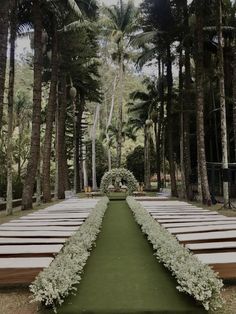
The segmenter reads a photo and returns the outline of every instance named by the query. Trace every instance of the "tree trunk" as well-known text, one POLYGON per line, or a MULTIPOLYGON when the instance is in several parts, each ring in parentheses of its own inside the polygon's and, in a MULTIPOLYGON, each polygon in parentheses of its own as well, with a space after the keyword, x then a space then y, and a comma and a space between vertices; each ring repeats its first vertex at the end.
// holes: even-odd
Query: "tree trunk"
POLYGON ((82 166, 83 168, 82 161, 82 135, 83 137, 82 128, 82 121, 85 104, 84 94, 80 91, 80 101, 75 105, 77 106, 76 111, 76 118, 77 116, 76 123, 76 130, 75 134, 76 138, 76 174, 75 172, 76 178, 75 176, 76 184, 76 193, 81 192, 82 188, 82 166))
POLYGON ((168 135, 168 148, 169 162, 170 168, 171 188, 171 195, 175 197, 178 197, 177 186, 176 182, 175 169, 175 165, 173 149, 173 129, 172 104, 172 96, 173 84, 172 69, 171 52, 171 48, 169 44, 167 46, 167 86, 168 90, 167 95, 167 121, 168 129, 167 127, 168 135))
POLYGON ((32 208, 32 197, 33 195, 37 170, 40 151, 40 135, 41 113, 41 102, 42 80, 42 59, 43 55, 42 50, 42 14, 40 4, 38 0, 34 0, 33 5, 34 29, 34 50, 35 48, 34 57, 34 75, 33 98, 33 105, 32 124, 31 143, 26 175, 23 189, 22 202, 22 209, 24 210, 32 208))
POLYGON ((236 41, 235 41, 233 49, 233 121, 234 139, 234 158, 236 161, 236 41))
POLYGON ((10 57, 9 76, 8 99, 8 122, 7 145, 7 196, 6 211, 7 215, 11 215, 13 210, 12 203, 13 196, 12 193, 12 175, 13 153, 13 146, 12 142, 13 132, 13 117, 14 95, 15 73, 15 52, 16 30, 17 16, 16 18, 17 0, 11 0, 11 6, 10 37, 10 57))
POLYGON ((55 119, 56 103, 56 98, 58 75, 58 69, 57 46, 58 48, 57 39, 57 32, 55 27, 53 35, 52 52, 52 63, 51 82, 48 102, 46 114, 46 126, 44 143, 43 154, 43 167, 42 174, 43 178, 42 182, 43 200, 46 204, 51 201, 51 180, 50 175, 51 157, 52 141, 53 123, 55 119))
POLYGON ((183 111, 184 109, 183 118, 183 149, 184 147, 183 153, 184 165, 185 185, 186 195, 188 200, 193 200, 193 192, 192 187, 190 182, 190 178, 192 171, 191 167, 190 146, 190 115, 188 111, 191 105, 192 101, 191 92, 192 88, 191 77, 190 51, 191 48, 190 37, 189 19, 188 4, 185 0, 183 14, 184 12, 184 21, 185 31, 187 34, 186 38, 184 42, 185 52, 184 64, 185 68, 184 87, 184 96, 183 111))
MULTIPOLYGON (((221 132, 222 154, 222 165, 223 171, 228 171, 228 152, 227 135, 226 112, 225 95, 225 91, 224 68, 224 63, 223 48, 222 44, 223 40, 222 25, 222 0, 218 0, 218 56, 218 66, 219 88, 220 103, 221 123, 221 132)), ((229 186, 228 177, 227 180, 223 180, 223 191, 224 203, 224 207, 227 207, 229 204, 229 186)))
POLYGON ((32 198, 34 190, 35 181, 37 170, 39 158, 40 150, 40 135, 41 113, 42 79, 42 59, 43 55, 42 48, 42 14, 40 4, 37 0, 34 0, 33 6, 34 26, 34 76, 33 99, 32 129, 30 149, 29 158, 22 196, 22 209, 28 209, 32 208, 32 198))
POLYGON ((122 145, 122 136, 123 116, 123 95, 124 73, 123 69, 124 65, 124 57, 122 52, 121 54, 120 66, 119 73, 119 81, 120 85, 119 90, 119 106, 118 110, 117 129, 117 133, 118 131, 117 138, 117 168, 120 168, 121 166, 122 145))
POLYGON ((145 125, 145 140, 144 149, 145 167, 144 171, 145 170, 144 174, 145 180, 144 185, 145 183, 145 188, 146 190, 150 190, 151 187, 150 182, 150 136, 151 138, 150 130, 150 126, 145 125))
POLYGON ((181 184, 181 196, 182 198, 186 198, 186 193, 185 174, 184 155, 184 111, 183 92, 183 53, 182 48, 180 48, 179 63, 179 97, 180 117, 180 156, 181 184))
POLYGON ((99 118, 100 104, 97 104, 95 112, 94 121, 92 132, 92 187, 93 191, 95 191, 97 190, 97 186, 96 169, 96 133, 97 123, 99 118))
POLYGON ((208 180, 206 163, 205 144, 204 116, 204 74, 203 57, 204 53, 203 44, 203 19, 202 12, 203 0, 201 0, 196 6, 196 30, 197 34, 196 39, 197 52, 196 57, 196 96, 197 118, 197 126, 198 148, 198 155, 199 171, 201 183, 202 195, 203 202, 210 205, 211 204, 211 200, 208 180))
POLYGON ((117 82, 117 74, 114 79, 113 86, 112 98, 110 111, 109 116, 107 123, 106 130, 106 138, 107 142, 108 156, 108 170, 110 171, 112 167, 111 153, 110 144, 109 130, 108 130, 111 125, 114 108, 115 100, 115 94, 117 82))
POLYGON ((6 71, 7 51, 8 27, 9 17, 9 11, 10 1, 8 0, 3 0, 0 6, 0 134, 1 136, 2 122, 3 117, 4 97, 5 83, 6 75, 6 71))
POLYGON ((57 195, 58 199, 64 199, 65 197, 65 128, 66 116, 67 98, 66 77, 65 73, 61 72, 60 83, 60 96, 58 101, 57 124, 57 170, 58 186, 57 195))

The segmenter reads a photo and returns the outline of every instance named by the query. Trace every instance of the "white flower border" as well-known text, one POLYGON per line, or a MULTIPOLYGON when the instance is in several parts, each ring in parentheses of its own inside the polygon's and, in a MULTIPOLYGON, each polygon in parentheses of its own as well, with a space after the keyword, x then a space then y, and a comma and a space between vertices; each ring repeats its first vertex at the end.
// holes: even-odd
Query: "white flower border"
POLYGON ((48 307, 52 307, 55 313, 57 307, 63 303, 65 298, 73 291, 77 290, 76 286, 81 280, 83 269, 90 254, 90 251, 100 231, 103 219, 109 200, 107 197, 103 197, 97 204, 86 220, 80 227, 78 231, 67 241, 63 248, 50 265, 49 267, 44 269, 30 286, 30 290, 33 294, 33 302, 40 302, 48 307))
POLYGON ((114 180, 118 177, 127 181, 127 187, 129 196, 130 195, 137 189, 138 183, 132 172, 124 168, 116 168, 109 171, 104 174, 101 180, 100 189, 102 192, 103 193, 107 194, 109 192, 108 189, 109 185, 113 182, 111 181, 114 180))
POLYGON ((151 243, 155 252, 154 254, 159 261, 164 264, 164 266, 170 270, 172 274, 176 279, 178 283, 177 289, 182 292, 184 292, 192 296, 203 305, 206 310, 216 310, 222 307, 224 302, 221 295, 221 290, 223 286, 222 280, 217 277, 217 275, 208 265, 204 264, 186 248, 178 242, 176 238, 164 228, 145 210, 141 204, 136 201, 133 197, 127 197, 127 202, 133 213, 136 221, 141 226, 142 232, 146 234, 148 239, 151 243))

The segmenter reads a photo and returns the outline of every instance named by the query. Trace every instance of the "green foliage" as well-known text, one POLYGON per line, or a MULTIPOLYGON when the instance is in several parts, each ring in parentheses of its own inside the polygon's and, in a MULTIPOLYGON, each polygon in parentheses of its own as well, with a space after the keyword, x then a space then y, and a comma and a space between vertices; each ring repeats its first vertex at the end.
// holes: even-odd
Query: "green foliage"
MULTIPOLYGON (((126 162, 127 169, 131 171, 137 179, 140 182, 144 182, 144 147, 143 147, 140 145, 136 147, 135 148, 127 157, 126 162)), ((150 162, 151 168, 151 175, 155 174, 156 168, 155 151, 153 145, 151 145, 151 158, 150 162)))
POLYGON ((108 188, 110 184, 122 181, 122 180, 126 182, 125 185, 126 185, 128 190, 128 194, 131 195, 137 188, 138 183, 133 174, 133 173, 128 170, 124 168, 115 168, 108 172, 106 172, 102 178, 100 188, 103 193, 107 193, 109 192, 108 188))

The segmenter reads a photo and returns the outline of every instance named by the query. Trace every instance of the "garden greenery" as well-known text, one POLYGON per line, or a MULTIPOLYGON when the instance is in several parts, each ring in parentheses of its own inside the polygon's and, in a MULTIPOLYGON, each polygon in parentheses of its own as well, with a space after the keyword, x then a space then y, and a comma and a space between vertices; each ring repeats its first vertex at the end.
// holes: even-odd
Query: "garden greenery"
POLYGON ((216 310, 223 306, 223 300, 221 296, 221 289, 223 286, 223 282, 218 278, 216 273, 207 265, 204 264, 186 248, 178 242, 178 240, 157 222, 133 197, 127 197, 127 201, 134 215, 136 222, 141 226, 142 232, 146 234, 154 249, 156 258, 168 268, 176 279, 178 283, 177 289, 182 292, 184 292, 192 296, 203 305, 206 310, 216 310))
POLYGON ((96 239, 101 227, 103 218, 109 201, 107 197, 103 197, 97 204, 89 216, 74 235, 68 240, 59 254, 55 258, 48 268, 45 268, 37 277, 30 287, 30 290, 33 294, 33 301, 42 303, 46 306, 52 307, 56 313, 56 307, 63 303, 66 296, 71 292, 77 290, 76 285, 80 282, 83 269, 90 254, 90 251, 96 239))
POLYGON ((138 183, 133 174, 128 170, 124 168, 115 168, 110 171, 106 172, 103 176, 101 182, 100 188, 103 193, 107 194, 109 191, 108 187, 114 182, 119 182, 122 180, 126 181, 127 191, 130 196, 137 188, 138 183))

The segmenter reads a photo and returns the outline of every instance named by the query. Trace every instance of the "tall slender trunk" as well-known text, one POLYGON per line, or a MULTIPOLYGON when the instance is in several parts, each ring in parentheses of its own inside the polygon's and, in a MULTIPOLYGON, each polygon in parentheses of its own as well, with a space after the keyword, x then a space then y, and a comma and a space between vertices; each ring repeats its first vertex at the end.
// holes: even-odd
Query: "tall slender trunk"
POLYGON ((57 123, 57 135, 56 133, 57 141, 56 139, 57 145, 57 168, 58 174, 57 172, 58 186, 57 195, 58 199, 64 199, 65 197, 65 129, 66 115, 67 99, 66 76, 62 69, 60 77, 60 96, 58 100, 57 123))
POLYGON ((119 79, 120 86, 119 89, 119 106, 118 111, 117 130, 118 134, 117 135, 117 168, 120 168, 121 166, 122 145, 122 135, 123 115, 123 91, 124 77, 124 73, 123 69, 124 65, 124 56, 122 52, 121 55, 120 60, 119 79))
POLYGON ((7 51, 8 27, 9 17, 9 10, 11 1, 7 0, 3 0, 0 6, 0 134, 1 136, 2 122, 3 117, 4 97, 5 83, 6 75, 6 71, 7 51))
POLYGON ((85 104, 85 100, 84 95, 81 91, 80 94, 80 101, 76 103, 77 107, 76 112, 77 113, 76 126, 76 175, 76 179, 75 177, 76 183, 76 193, 81 192, 82 186, 82 156, 82 139, 83 135, 82 126, 82 121, 85 104))
MULTIPOLYGON (((156 146, 156 164, 157 182, 157 192, 159 192, 161 188, 161 136, 162 120, 161 116, 162 110, 162 100, 161 102, 159 112, 156 121, 154 121, 154 127, 156 146)), ((162 95, 162 86, 161 88, 162 82, 161 63, 161 58, 159 55, 158 60, 158 74, 159 84, 158 88, 160 95, 160 99, 162 99, 161 93, 162 95)))
POLYGON ((233 54, 233 121, 234 139, 234 158, 236 162, 236 40, 234 41, 233 54))
POLYGON ((178 197, 177 186, 176 182, 175 169, 175 165, 173 147, 173 131, 172 100, 173 83, 172 70, 171 49, 170 44, 168 44, 167 47, 167 86, 168 90, 167 95, 167 120, 168 130, 167 128, 168 134, 168 148, 169 162, 170 168, 171 188, 171 195, 177 197, 178 197))
POLYGON ((9 72, 8 107, 8 123, 7 146, 7 198, 6 211, 7 215, 12 214, 13 207, 12 206, 12 201, 13 197, 12 192, 12 175, 13 153, 13 146, 12 142, 13 132, 13 117, 14 95, 15 73, 15 51, 16 31, 17 15, 16 17, 17 4, 17 0, 11 0, 11 6, 10 37, 10 61, 9 72))
POLYGON ((203 18, 202 14, 203 0, 199 0, 201 1, 196 6, 196 43, 197 47, 196 56, 196 96, 197 118, 197 127, 198 149, 198 154, 199 172, 201 181, 202 197, 204 203, 211 204, 211 199, 210 195, 206 164, 205 143, 204 117, 204 75, 203 56, 204 52, 203 39, 204 39, 203 34, 203 18))
POLYGON ((87 167, 86 158, 87 160, 86 156, 87 154, 86 149, 86 145, 83 144, 83 153, 84 151, 83 160, 83 178, 84 188, 88 186, 88 180, 87 167))
POLYGON ((180 160, 181 180, 181 187, 182 193, 181 197, 186 198, 186 193, 185 174, 184 155, 184 108, 183 89, 183 51, 181 46, 180 50, 179 61, 179 97, 180 117, 180 160))
POLYGON ((191 92, 192 88, 191 77, 190 48, 191 50, 190 35, 189 19, 188 4, 186 0, 185 0, 183 11, 184 19, 184 23, 185 31, 187 35, 184 44, 185 55, 184 62, 185 69, 184 86, 184 95, 183 112, 184 110, 183 117, 183 146, 184 150, 183 151, 184 167, 185 183, 186 195, 188 200, 192 200, 193 196, 193 192, 192 187, 190 183, 190 177, 192 172, 191 165, 190 142, 190 115, 188 110, 191 105, 192 101, 191 92))
POLYGON ((112 98, 110 110, 108 119, 106 129, 106 138, 107 142, 108 158, 108 169, 110 172, 112 165, 111 154, 110 143, 109 130, 108 130, 111 125, 114 108, 115 100, 115 94, 117 82, 117 76, 116 74, 114 80, 113 85, 112 98))
POLYGON ((96 133, 97 123, 99 118, 100 104, 97 104, 95 111, 94 122, 92 132, 92 187, 93 191, 95 191, 97 190, 97 186, 96 169, 96 133))
POLYGON ((57 40, 57 31, 55 26, 54 28, 52 48, 52 63, 51 82, 48 102, 46 114, 46 126, 44 143, 43 154, 43 167, 42 172, 43 178, 42 182, 43 200, 45 202, 51 202, 51 180, 50 175, 51 157, 52 141, 53 123, 55 119, 56 103, 56 97, 58 77, 58 64, 57 49, 58 45, 57 40))
POLYGON ((34 29, 34 75, 33 98, 33 103, 32 126, 31 141, 29 157, 24 185, 23 189, 22 202, 22 208, 23 210, 32 208, 32 198, 34 190, 36 176, 37 170, 40 151, 40 136, 41 114, 41 104, 42 82, 42 59, 43 55, 42 48, 42 14, 40 4, 38 0, 34 0, 33 5, 34 29))
MULTIPOLYGON (((227 171, 228 173, 228 152, 227 133, 226 112, 225 95, 225 91, 224 68, 224 62, 223 49, 222 42, 223 44, 222 21, 222 0, 218 0, 218 5, 217 3, 218 9, 218 66, 219 88, 220 103, 221 123, 221 132, 222 154, 222 165, 223 171, 227 171)), ((229 185, 228 178, 225 178, 225 180, 223 180, 223 188, 224 206, 227 207, 229 203, 229 185)))

